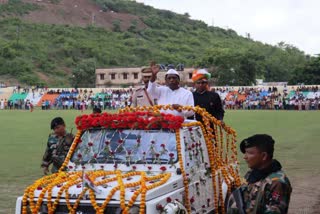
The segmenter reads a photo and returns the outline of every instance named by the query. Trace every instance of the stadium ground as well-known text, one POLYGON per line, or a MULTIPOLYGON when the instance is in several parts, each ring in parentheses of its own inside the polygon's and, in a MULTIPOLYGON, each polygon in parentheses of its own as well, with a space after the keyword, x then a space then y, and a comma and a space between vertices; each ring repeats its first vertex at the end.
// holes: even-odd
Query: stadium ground
MULTIPOLYGON (((317 213, 320 209, 320 166, 319 168, 320 157, 319 153, 320 147, 320 111, 243 111, 239 110, 237 111, 226 111, 225 122, 237 130, 238 136, 237 138, 239 142, 245 137, 257 133, 266 133, 272 135, 276 141, 276 149, 275 156, 282 164, 292 182, 293 189, 292 199, 290 205, 290 213, 317 213)), ((10 111, 2 110, 0 113, 0 145, 1 149, 0 162, 0 213, 14 213, 15 201, 17 196, 22 195, 24 188, 42 175, 40 167, 40 162, 45 148, 47 137, 50 131, 49 124, 52 118, 56 116, 62 116, 66 121, 68 130, 73 129, 73 133, 76 133, 74 122, 75 117, 82 112, 69 110, 65 111, 47 111, 35 110, 34 112, 22 111, 10 111)), ((242 154, 239 153, 239 158, 241 165, 241 174, 243 175, 246 170, 246 166, 242 159, 242 154)))

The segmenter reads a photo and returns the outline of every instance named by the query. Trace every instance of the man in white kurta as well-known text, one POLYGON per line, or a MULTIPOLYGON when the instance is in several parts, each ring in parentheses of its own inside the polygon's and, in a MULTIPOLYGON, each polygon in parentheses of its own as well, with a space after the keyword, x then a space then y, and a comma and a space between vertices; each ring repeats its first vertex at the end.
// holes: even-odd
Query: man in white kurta
POLYGON ((190 117, 195 113, 191 111, 179 111, 180 106, 194 106, 194 101, 193 96, 191 92, 179 86, 180 81, 180 77, 178 72, 173 69, 169 69, 165 76, 166 86, 158 86, 155 82, 156 77, 159 70, 158 66, 154 65, 152 68, 152 75, 149 82, 147 91, 157 102, 158 105, 164 105, 171 104, 175 111, 165 111, 165 113, 169 113, 185 117, 190 117))

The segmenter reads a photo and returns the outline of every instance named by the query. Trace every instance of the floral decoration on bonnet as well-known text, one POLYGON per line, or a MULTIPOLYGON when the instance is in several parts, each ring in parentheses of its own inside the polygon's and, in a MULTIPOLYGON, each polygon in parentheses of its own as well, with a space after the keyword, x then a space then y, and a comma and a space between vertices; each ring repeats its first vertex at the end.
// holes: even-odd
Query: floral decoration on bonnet
POLYGON ((107 113, 97 114, 83 115, 79 116, 74 120, 78 130, 84 130, 97 127, 102 127, 110 129, 142 129, 146 130, 151 129, 179 129, 184 121, 184 117, 167 114, 163 113, 147 112, 141 112, 127 112, 115 114, 111 114, 107 113))

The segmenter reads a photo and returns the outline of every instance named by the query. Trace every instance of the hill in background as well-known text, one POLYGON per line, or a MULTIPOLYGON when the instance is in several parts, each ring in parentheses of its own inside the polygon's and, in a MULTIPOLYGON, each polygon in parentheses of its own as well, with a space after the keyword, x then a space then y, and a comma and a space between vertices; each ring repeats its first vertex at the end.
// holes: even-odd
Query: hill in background
POLYGON ((139 67, 148 64, 151 59, 164 64, 175 64, 182 63, 186 66, 208 67, 218 80, 218 84, 239 85, 253 84, 256 78, 261 78, 267 81, 282 81, 295 80, 300 68, 308 61, 303 52, 288 44, 281 43, 277 46, 273 46, 254 41, 240 36, 234 31, 206 25, 204 22, 190 19, 188 14, 178 14, 165 10, 160 10, 132 1, 116 0, 10 0, 0 4, 0 79, 10 83, 41 84, 56 87, 66 87, 75 86, 90 87, 94 86, 95 77, 94 72, 96 68, 119 67, 139 67))

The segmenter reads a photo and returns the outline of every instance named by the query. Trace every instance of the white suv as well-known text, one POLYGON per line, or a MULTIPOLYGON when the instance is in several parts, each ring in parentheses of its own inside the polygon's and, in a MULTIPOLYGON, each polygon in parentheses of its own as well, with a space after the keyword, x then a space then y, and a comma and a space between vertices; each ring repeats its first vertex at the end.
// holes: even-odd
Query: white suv
POLYGON ((203 115, 203 123, 191 120, 185 120, 181 117, 160 113, 137 111, 133 112, 129 111, 116 114, 106 114, 84 115, 76 119, 78 132, 65 161, 59 172, 39 179, 25 190, 24 196, 18 198, 16 205, 16 214, 25 213, 81 213, 85 214, 96 213, 133 213, 211 213, 224 211, 224 203, 227 195, 232 189, 240 184, 235 144, 235 132, 230 128, 221 124, 202 109, 198 108, 191 109, 203 115))

